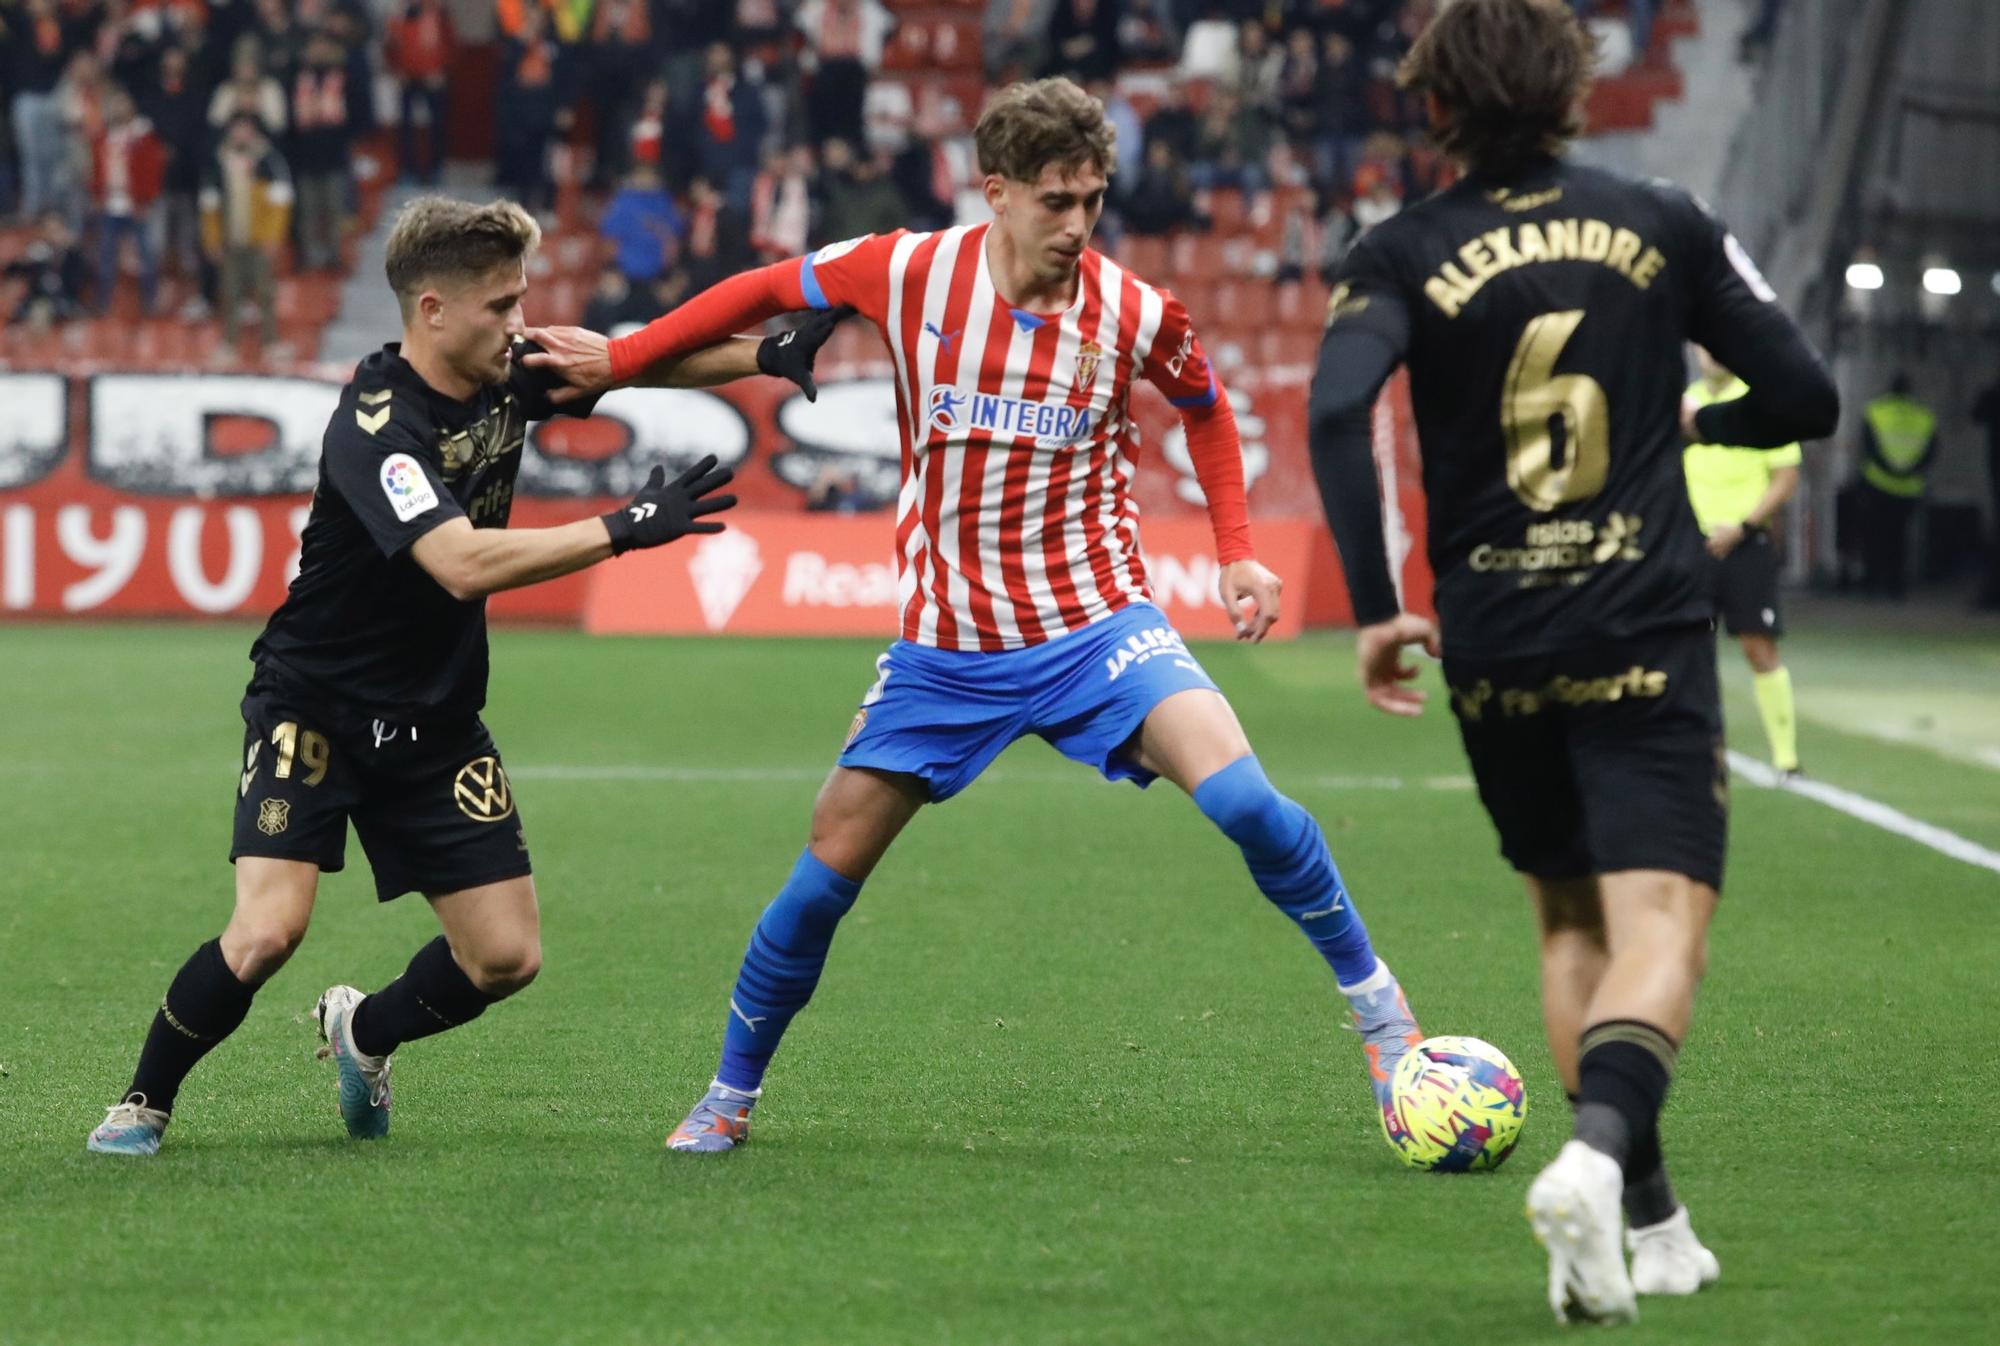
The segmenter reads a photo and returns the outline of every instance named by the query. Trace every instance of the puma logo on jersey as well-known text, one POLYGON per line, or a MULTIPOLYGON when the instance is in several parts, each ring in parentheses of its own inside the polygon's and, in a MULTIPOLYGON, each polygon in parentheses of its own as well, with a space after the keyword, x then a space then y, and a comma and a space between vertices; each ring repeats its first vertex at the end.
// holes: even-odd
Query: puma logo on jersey
POLYGON ((936 338, 947 354, 950 354, 956 341, 961 334, 963 329, 956 329, 948 333, 943 331, 933 323, 927 321, 924 325, 925 331, 936 338))

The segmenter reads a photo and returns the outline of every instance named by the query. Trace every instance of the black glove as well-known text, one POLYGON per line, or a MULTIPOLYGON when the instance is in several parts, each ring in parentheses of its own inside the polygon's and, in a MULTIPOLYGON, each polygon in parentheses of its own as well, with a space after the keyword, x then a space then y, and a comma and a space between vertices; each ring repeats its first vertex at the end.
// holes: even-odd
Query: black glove
POLYGON ((725 526, 719 521, 699 522, 705 516, 729 509, 737 503, 735 495, 711 496, 712 492, 732 481, 733 471, 727 468, 718 468, 716 456, 708 455, 670 482, 665 479, 664 468, 657 465, 629 505, 602 516, 610 535, 613 554, 665 545, 687 534, 720 533, 725 526))
POLYGON ((796 384, 811 401, 816 401, 817 389, 813 374, 815 356, 839 323, 856 314, 855 307, 843 305, 811 316, 799 326, 781 334, 765 338, 758 344, 757 361, 759 370, 765 374, 786 379, 796 384))

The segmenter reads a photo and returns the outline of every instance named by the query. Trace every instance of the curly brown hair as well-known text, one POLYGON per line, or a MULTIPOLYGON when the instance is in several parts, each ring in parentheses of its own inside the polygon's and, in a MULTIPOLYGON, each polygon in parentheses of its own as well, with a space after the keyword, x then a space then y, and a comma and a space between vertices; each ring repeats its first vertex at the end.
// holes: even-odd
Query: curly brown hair
POLYGON ((481 205, 439 196, 422 196, 411 201, 397 214, 387 244, 386 274, 407 322, 422 291, 432 283, 475 279, 527 257, 539 244, 541 232, 534 218, 518 204, 502 200, 481 205))
POLYGON ((973 132, 980 171, 1032 184, 1051 163, 1071 171, 1089 164, 1108 176, 1114 165, 1115 126, 1107 121, 1102 103, 1068 78, 1054 77, 1011 85, 996 95, 983 112, 973 132))
POLYGON ((1583 129, 1582 104, 1590 88, 1597 43, 1564 0, 1454 0, 1423 30, 1399 67, 1396 80, 1401 88, 1434 95, 1443 113, 1432 134, 1442 151, 1476 172, 1505 177, 1539 156, 1558 154, 1583 129))

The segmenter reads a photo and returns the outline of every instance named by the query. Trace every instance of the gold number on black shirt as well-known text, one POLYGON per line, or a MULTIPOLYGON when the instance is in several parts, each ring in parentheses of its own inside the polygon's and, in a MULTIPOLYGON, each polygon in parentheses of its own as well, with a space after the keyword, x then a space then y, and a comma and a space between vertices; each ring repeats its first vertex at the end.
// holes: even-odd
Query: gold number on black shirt
POLYGON ((1585 315, 1583 309, 1547 313, 1530 320, 1523 332, 1504 380, 1500 415, 1507 446, 1507 475, 1510 488, 1529 508, 1542 512, 1593 497, 1604 486, 1609 466, 1608 402, 1603 386, 1585 374, 1554 374, 1556 361, 1585 315), (1561 464, 1556 463, 1556 426, 1561 425, 1561 464))

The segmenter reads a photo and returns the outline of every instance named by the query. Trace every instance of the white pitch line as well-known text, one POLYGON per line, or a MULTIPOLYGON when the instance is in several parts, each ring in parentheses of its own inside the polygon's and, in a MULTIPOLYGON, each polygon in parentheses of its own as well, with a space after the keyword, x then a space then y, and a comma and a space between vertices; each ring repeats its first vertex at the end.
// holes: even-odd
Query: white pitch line
POLYGON ((1731 750, 1727 756, 1734 771, 1758 786, 1780 789, 1816 800, 1824 805, 1970 865, 2000 873, 2000 853, 1945 829, 1916 819, 1892 807, 1822 781, 1805 778, 1783 781, 1769 765, 1731 750))
MULTIPOLYGON (((649 765, 641 764, 619 765, 532 764, 508 766, 509 776, 518 781, 663 783, 682 784, 766 783, 771 784, 816 783, 824 778, 831 766, 744 768, 649 765)), ((1413 788, 1440 791, 1465 791, 1473 788, 1469 777, 1448 775, 1413 779, 1396 776, 1351 775, 1317 775, 1293 779, 1298 787, 1338 791, 1393 791, 1413 788)), ((1100 778, 1081 767, 1065 771, 1044 771, 1000 768, 987 773, 984 779, 1031 784, 1091 783, 1100 778)))

